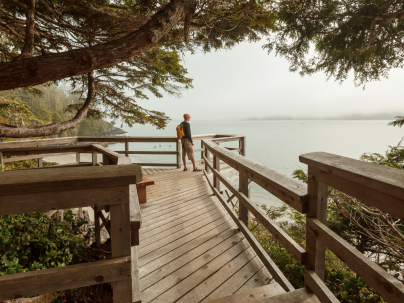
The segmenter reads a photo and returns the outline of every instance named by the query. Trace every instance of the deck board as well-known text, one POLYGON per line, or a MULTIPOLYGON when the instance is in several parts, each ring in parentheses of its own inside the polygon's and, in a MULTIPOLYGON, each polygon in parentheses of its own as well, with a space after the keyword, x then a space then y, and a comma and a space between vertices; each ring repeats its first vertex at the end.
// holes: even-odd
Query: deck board
POLYGON ((142 219, 142 227, 140 231, 140 244, 138 248, 138 259, 142 302, 200 302, 234 294, 239 291, 265 285, 273 281, 269 272, 265 269, 257 256, 219 201, 213 194, 202 173, 189 171, 184 173, 181 169, 143 169, 156 184, 148 188, 148 202, 141 205, 142 219))

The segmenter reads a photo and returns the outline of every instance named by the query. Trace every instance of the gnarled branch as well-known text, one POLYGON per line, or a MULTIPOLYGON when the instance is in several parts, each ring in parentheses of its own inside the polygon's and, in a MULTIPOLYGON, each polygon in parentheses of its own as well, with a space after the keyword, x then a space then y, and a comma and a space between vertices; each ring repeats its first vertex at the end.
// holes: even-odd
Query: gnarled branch
POLYGON ((62 133, 69 129, 75 128, 79 124, 84 120, 89 110, 92 106, 95 98, 95 83, 92 71, 88 75, 88 94, 85 103, 77 113, 75 117, 68 121, 60 123, 56 123, 43 126, 31 127, 23 127, 7 126, 4 124, 0 124, 0 137, 24 138, 31 137, 35 137, 48 136, 62 133))

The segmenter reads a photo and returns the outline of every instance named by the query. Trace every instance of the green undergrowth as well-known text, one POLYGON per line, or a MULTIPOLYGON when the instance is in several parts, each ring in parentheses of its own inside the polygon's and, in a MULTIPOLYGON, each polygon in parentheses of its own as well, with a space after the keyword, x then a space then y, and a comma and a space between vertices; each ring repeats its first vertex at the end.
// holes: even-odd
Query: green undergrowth
POLYGON ((36 270, 63 266, 80 262, 82 258, 86 256, 86 250, 83 245, 83 239, 77 236, 81 233, 80 226, 88 222, 81 220, 76 220, 74 215, 70 209, 65 214, 64 219, 56 218, 49 219, 43 212, 37 212, 22 214, 0 216, 0 275, 4 275, 36 270))
MULTIPOLYGON (((384 302, 382 298, 359 277, 342 262, 331 252, 327 249, 326 254, 326 273, 325 284, 342 303, 357 303, 384 302)), ((254 219, 249 222, 249 229, 264 249, 279 268, 292 285, 297 289, 304 287, 304 266, 299 264, 262 224, 254 219)), ((305 224, 305 216, 293 210, 285 205, 282 207, 272 207, 269 209, 263 204, 262 209, 267 212, 268 216, 272 219, 277 221, 279 226, 301 246, 305 249, 306 245, 305 238, 306 231, 305 224)))

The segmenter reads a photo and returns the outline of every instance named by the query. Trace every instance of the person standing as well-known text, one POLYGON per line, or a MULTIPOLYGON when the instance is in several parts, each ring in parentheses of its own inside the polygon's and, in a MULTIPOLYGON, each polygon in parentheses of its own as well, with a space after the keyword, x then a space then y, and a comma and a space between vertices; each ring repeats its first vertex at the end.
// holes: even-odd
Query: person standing
POLYGON ((188 114, 184 114, 184 121, 180 124, 183 126, 184 134, 184 135, 181 140, 182 146, 182 157, 184 165, 184 171, 188 171, 186 160, 186 156, 188 156, 188 160, 192 160, 191 161, 193 165, 193 170, 194 172, 198 171, 202 171, 203 170, 197 168, 195 162, 193 145, 194 145, 191 134, 191 130, 189 121, 190 121, 191 116, 188 114))

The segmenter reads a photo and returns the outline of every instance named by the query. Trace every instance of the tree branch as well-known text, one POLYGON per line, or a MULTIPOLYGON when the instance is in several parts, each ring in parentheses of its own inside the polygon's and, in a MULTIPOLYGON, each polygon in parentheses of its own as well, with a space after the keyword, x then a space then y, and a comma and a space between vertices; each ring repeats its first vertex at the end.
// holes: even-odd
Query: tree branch
POLYGON ((59 80, 65 78, 84 74, 94 70, 111 67, 121 62, 129 59, 151 48, 174 26, 181 21, 186 13, 187 2, 193 0, 171 0, 171 2, 153 16, 146 24, 136 31, 116 40, 90 47, 69 51, 51 54, 4 63, 0 63, 0 91, 22 87, 38 85, 46 82, 59 80))
POLYGON ((92 106, 94 101, 95 95, 95 83, 92 71, 88 75, 88 94, 85 102, 81 109, 77 113, 75 117, 68 121, 60 123, 56 123, 43 126, 33 127, 21 127, 9 126, 4 124, 0 124, 0 137, 24 138, 31 137, 35 137, 48 136, 62 133, 69 129, 75 128, 79 124, 84 120, 89 110, 92 106))
POLYGON ((25 24, 26 24, 25 33, 24 46, 22 52, 16 59, 19 60, 24 58, 28 58, 32 56, 32 52, 34 48, 35 26, 35 18, 34 20, 35 12, 35 0, 28 0, 27 3, 26 15, 26 19, 25 24))

